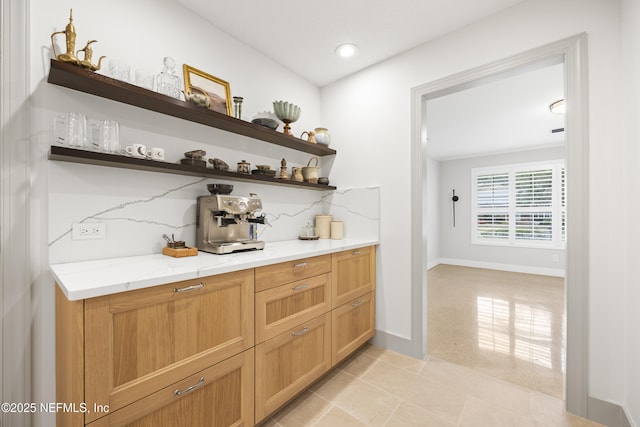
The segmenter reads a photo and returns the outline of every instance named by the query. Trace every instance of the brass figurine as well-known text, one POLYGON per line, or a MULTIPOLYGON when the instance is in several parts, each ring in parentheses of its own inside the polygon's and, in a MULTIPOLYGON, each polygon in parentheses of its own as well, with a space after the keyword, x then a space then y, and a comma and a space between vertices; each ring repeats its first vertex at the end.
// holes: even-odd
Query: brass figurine
POLYGON ((93 50, 90 44, 97 42, 97 40, 88 41, 84 48, 77 51, 75 54, 79 56, 79 52, 84 52, 84 59, 80 61, 79 65, 92 71, 96 71, 100 69, 101 65, 101 61, 107 56, 101 56, 96 64, 91 63, 92 59, 93 50))
POLYGON ((65 30, 52 33, 51 38, 54 56, 60 61, 65 62, 72 63, 78 65, 81 63, 74 53, 75 48, 76 34, 75 28, 73 24, 72 9, 70 9, 70 13, 69 22, 65 28, 65 30), (58 34, 64 34, 66 38, 66 47, 67 51, 63 54, 57 54, 55 45, 54 40, 54 36, 58 34))

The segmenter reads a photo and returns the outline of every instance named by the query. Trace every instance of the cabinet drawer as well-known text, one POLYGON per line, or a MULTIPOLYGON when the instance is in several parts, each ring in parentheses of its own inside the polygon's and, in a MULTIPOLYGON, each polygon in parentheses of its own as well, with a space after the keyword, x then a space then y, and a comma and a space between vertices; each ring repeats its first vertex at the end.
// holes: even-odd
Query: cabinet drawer
POLYGON ((332 364, 334 365, 349 355, 368 340, 374 336, 375 332, 375 294, 370 292, 347 303, 337 308, 332 311, 332 364))
POLYGON ((340 306, 365 293, 375 290, 375 248, 374 246, 340 252, 332 255, 332 303, 334 308, 340 306))
POLYGON ((301 323, 312 319, 330 310, 331 282, 331 273, 321 275, 298 281, 256 293, 255 300, 256 317, 255 324, 256 343, 262 342, 290 329, 301 323))
MULTIPOLYGON (((246 270, 85 300, 85 396, 87 404, 109 405, 112 412, 141 398, 243 351, 253 346, 254 304, 253 270, 246 270)), ((85 415, 86 423, 100 415, 92 412, 85 415)))
POLYGON ((119 427, 123 426, 150 427, 166 426, 179 427, 203 426, 201 427, 254 426, 254 350, 251 349, 195 374, 114 412, 90 424, 91 427, 119 427))
POLYGON ((257 423, 276 410, 326 372, 331 367, 331 316, 329 312, 301 325, 256 346, 256 387, 255 391, 256 407, 255 414, 257 423))
POLYGON ((256 292, 265 290, 280 285, 330 272, 331 270, 331 255, 324 255, 320 256, 307 258, 255 268, 255 274, 256 292))

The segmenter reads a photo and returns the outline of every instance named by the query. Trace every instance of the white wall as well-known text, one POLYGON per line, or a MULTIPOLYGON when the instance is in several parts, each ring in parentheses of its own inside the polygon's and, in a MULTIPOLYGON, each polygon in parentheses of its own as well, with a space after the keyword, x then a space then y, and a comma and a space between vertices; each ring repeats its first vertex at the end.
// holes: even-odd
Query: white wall
POLYGON ((624 401, 623 383, 625 376, 623 352, 624 346, 623 313, 619 306, 624 299, 623 268, 619 245, 627 236, 621 221, 610 221, 619 213, 620 201, 625 195, 622 183, 626 180, 622 167, 627 149, 620 135, 618 102, 621 96, 620 61, 620 17, 619 2, 611 0, 529 0, 484 20, 404 53, 326 87, 322 91, 323 118, 335 140, 342 142, 332 177, 355 186, 365 183, 381 185, 381 251, 383 255, 379 281, 378 328, 404 339, 411 336, 410 257, 408 250, 411 244, 410 189, 411 139, 410 88, 583 32, 589 33, 589 131, 591 208, 590 212, 590 272, 589 295, 590 302, 589 343, 589 393, 594 397, 619 404, 624 401), (364 165, 354 173, 354 166, 364 165))
MULTIPOLYGON (((624 201, 625 223, 628 233, 624 241, 625 259, 624 289, 625 315, 623 320, 625 349, 623 349, 625 360, 625 407, 626 413, 633 426, 640 426, 640 355, 640 311, 637 306, 640 299, 640 265, 638 261, 638 243, 640 239, 640 230, 637 226, 637 218, 640 211, 640 197, 626 197, 624 201)), ((629 178, 624 187, 628 195, 637 194, 640 187, 640 145, 640 123, 637 119, 640 115, 640 38, 640 3, 635 0, 622 0, 623 47, 624 73, 623 81, 629 83, 625 105, 623 121, 627 130, 625 136, 626 146, 623 154, 626 159, 624 169, 629 178)))
POLYGON ((499 268, 511 268, 517 271, 562 276, 564 268, 564 250, 497 246, 471 244, 472 178, 470 169, 475 168, 543 161, 562 160, 564 156, 564 148, 554 148, 475 157, 440 162, 440 187, 438 187, 440 244, 440 257, 450 263, 454 262, 459 265, 478 266, 484 265, 490 269, 492 264, 499 268), (459 200, 456 204, 456 228, 452 223, 452 189, 456 190, 459 200), (557 255, 557 261, 553 260, 557 255))

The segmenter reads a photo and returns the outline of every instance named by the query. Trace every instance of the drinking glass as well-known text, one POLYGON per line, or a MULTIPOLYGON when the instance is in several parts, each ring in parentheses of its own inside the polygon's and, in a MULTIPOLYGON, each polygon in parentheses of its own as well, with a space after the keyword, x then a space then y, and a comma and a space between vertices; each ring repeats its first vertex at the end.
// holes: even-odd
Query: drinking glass
POLYGON ((87 137, 87 120, 85 114, 70 112, 68 113, 57 115, 54 121, 54 131, 55 141, 58 143, 67 145, 73 147, 84 148, 87 137))
POLYGON ((101 129, 102 151, 110 153, 117 153, 120 151, 119 136, 119 122, 112 120, 103 120, 101 123, 101 129))

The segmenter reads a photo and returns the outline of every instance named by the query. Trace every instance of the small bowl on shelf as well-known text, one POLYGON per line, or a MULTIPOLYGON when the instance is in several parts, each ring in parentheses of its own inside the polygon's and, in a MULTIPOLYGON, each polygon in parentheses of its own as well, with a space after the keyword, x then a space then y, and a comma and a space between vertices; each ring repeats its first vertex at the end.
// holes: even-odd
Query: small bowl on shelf
POLYGON ((269 111, 265 111, 263 112, 259 112, 251 121, 252 123, 269 128, 273 130, 277 130, 279 123, 277 116, 273 113, 269 111))
POLYGON ((278 128, 279 124, 277 120, 269 118, 256 118, 251 121, 251 122, 255 124, 275 130, 278 128))
POLYGON ((207 188, 210 193, 213 194, 221 194, 226 195, 231 193, 233 189, 234 186, 230 184, 224 184, 217 183, 213 184, 207 184, 207 188))

